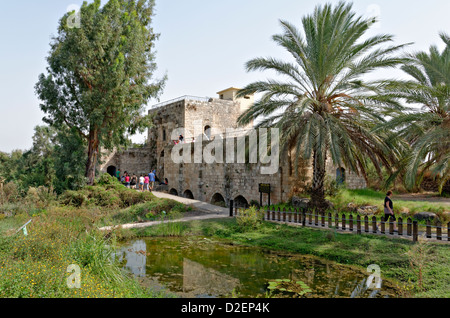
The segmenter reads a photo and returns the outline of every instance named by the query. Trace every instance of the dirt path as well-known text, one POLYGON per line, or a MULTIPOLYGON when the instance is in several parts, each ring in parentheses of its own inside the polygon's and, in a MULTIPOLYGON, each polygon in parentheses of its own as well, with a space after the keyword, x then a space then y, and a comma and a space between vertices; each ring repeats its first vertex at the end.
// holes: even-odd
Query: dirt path
POLYGON ((133 223, 114 226, 110 226, 99 228, 99 230, 104 231, 110 231, 119 228, 127 229, 134 228, 143 228, 152 226, 160 224, 164 222, 166 223, 179 222, 186 222, 194 220, 201 220, 219 218, 224 218, 229 217, 229 209, 227 208, 220 207, 210 204, 196 200, 193 200, 159 192, 152 192, 156 197, 170 199, 174 200, 192 207, 192 211, 186 213, 184 218, 174 220, 156 221, 140 223, 133 223))

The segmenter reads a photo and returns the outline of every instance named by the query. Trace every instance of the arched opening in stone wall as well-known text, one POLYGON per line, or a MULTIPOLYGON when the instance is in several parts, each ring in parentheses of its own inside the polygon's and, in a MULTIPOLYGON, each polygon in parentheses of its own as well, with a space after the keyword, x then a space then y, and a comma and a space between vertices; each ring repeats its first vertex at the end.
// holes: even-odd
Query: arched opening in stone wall
POLYGON ((238 195, 234 200, 235 207, 240 208, 248 208, 249 206, 247 199, 241 195, 238 195))
POLYGON ((340 167, 336 170, 336 181, 338 185, 345 183, 346 179, 346 170, 344 168, 340 167))
POLYGON ((206 127, 205 125, 204 132, 205 135, 208 139, 209 141, 211 138, 211 126, 207 125, 206 127))
POLYGON ((178 196, 178 191, 176 189, 172 188, 171 190, 170 188, 169 194, 176 196, 178 196))
POLYGON ((192 191, 188 190, 185 190, 183 197, 190 199, 194 199, 194 197, 192 191))
POLYGON ((211 204, 218 205, 216 206, 226 207, 226 203, 224 197, 219 193, 215 193, 217 194, 214 194, 211 200, 211 204))
POLYGON ((117 168, 114 166, 109 166, 107 169, 107 173, 114 177, 116 177, 117 168))

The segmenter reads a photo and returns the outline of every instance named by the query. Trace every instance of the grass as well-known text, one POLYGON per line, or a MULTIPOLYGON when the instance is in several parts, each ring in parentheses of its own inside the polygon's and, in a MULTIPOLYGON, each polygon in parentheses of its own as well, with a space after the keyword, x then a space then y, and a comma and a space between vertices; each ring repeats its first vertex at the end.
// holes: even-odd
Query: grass
MULTIPOLYGON (((385 195, 385 193, 369 189, 361 189, 355 190, 343 189, 334 197, 329 198, 338 208, 345 210, 350 202, 354 203, 357 205, 368 205, 379 206, 381 211, 382 211, 385 195)), ((417 212, 428 212, 441 213, 449 210, 449 207, 438 202, 418 201, 408 201, 395 198, 395 193, 393 197, 394 205, 394 213, 400 213, 404 208, 408 209, 411 215, 417 212)))
MULTIPOLYGON (((410 255, 416 255, 417 244, 403 240, 370 235, 353 235, 308 228, 295 227, 264 222, 257 226, 240 226, 236 219, 215 219, 217 220, 194 221, 184 224, 183 235, 201 235, 228 240, 238 244, 259 247, 287 252, 312 255, 334 261, 341 264, 359 267, 364 269, 371 264, 378 264, 382 271, 382 278, 394 281, 403 292, 402 297, 450 297, 450 270, 448 266, 450 259, 450 250, 447 245, 437 244, 429 244, 425 257, 427 262, 422 262, 422 281, 419 285, 418 265, 412 265, 418 262, 410 255)), ((154 228, 132 230, 135 236, 158 236, 158 230, 154 228)))
MULTIPOLYGON (((105 297, 133 298, 156 297, 172 297, 171 295, 146 289, 121 269, 112 256, 118 241, 132 237, 147 236, 173 236, 202 235, 230 240, 236 243, 295 253, 314 255, 344 264, 365 268, 371 264, 378 264, 382 269, 382 276, 397 281, 407 295, 418 297, 450 297, 450 271, 448 265, 450 261, 450 250, 447 245, 431 244, 422 249, 407 241, 368 235, 348 235, 308 228, 299 228, 263 222, 252 213, 248 213, 243 220, 228 219, 197 221, 183 223, 173 222, 189 209, 183 205, 171 200, 159 199, 149 193, 142 194, 115 184, 113 180, 106 179, 94 186, 67 193, 49 203, 37 200, 33 202, 25 201, 8 202, 0 207, 0 297, 94 298, 105 297), (146 220, 164 221, 161 225, 149 228, 129 230, 115 230, 109 233, 98 232, 97 228, 106 225, 145 221, 146 220), (82 289, 67 288, 67 269, 72 263, 81 267, 82 289), (28 237, 14 231, 27 222, 31 217, 33 221, 28 227, 28 237)), ((383 194, 372 191, 344 191, 339 196, 343 206, 348 201, 358 200, 360 204, 371 204, 384 198, 383 194)))
POLYGON ((170 215, 186 210, 185 207, 169 200, 157 199, 150 192, 142 195, 132 190, 110 183, 106 183, 67 193, 50 204, 40 204, 46 209, 38 209, 23 202, 8 203, 0 207, 0 294, 0 298, 141 298, 173 297, 169 294, 142 287, 132 275, 124 271, 113 256, 121 236, 114 233, 103 233, 98 230, 98 225, 108 220, 134 220, 143 213, 157 217, 161 214, 159 209, 166 209, 170 215), (69 288, 67 282, 71 274, 67 269, 73 264, 79 266, 81 273, 81 288, 69 288), (19 227, 27 222, 32 217, 32 221, 27 227, 28 236, 16 231, 19 227), (70 200, 81 197, 82 201, 70 200))
MULTIPOLYGON (((362 189, 352 190, 343 188, 338 191, 337 195, 326 197, 334 206, 332 213, 338 212, 340 214, 352 214, 351 209, 347 206, 351 203, 355 206, 377 206, 378 209, 374 216, 376 216, 379 222, 384 213, 383 205, 384 203, 385 193, 369 189, 362 189)), ((395 193, 393 197, 394 207, 394 213, 398 216, 402 216, 404 220, 419 212, 432 212, 436 214, 442 224, 447 224, 450 220, 450 214, 444 212, 450 212, 450 207, 447 205, 439 202, 421 201, 409 201, 397 199, 395 193)), ((292 208, 291 202, 287 202, 271 206, 275 208, 275 209, 288 210, 292 208)), ((425 219, 418 222, 422 225, 426 224, 425 219)))

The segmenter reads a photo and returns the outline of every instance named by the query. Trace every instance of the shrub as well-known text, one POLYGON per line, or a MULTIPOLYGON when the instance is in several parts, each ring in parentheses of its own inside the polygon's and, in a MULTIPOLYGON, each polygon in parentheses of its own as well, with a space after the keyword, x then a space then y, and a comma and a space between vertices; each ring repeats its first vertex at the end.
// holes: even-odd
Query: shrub
POLYGON ((8 203, 6 202, 12 203, 17 202, 20 198, 20 192, 18 187, 16 183, 12 182, 10 182, 6 184, 0 189, 0 203, 8 203))
POLYGON ((79 190, 75 191, 71 190, 68 190, 61 195, 60 200, 62 204, 76 207, 80 207, 88 203, 88 192, 84 190, 79 190))
POLYGON ((95 183, 97 184, 95 185, 121 185, 117 178, 110 176, 112 175, 107 174, 103 174, 99 176, 95 183))
POLYGON ((45 186, 41 186, 37 188, 31 187, 28 189, 27 194, 25 198, 25 202, 33 206, 38 209, 42 209, 47 207, 51 205, 52 203, 56 201, 56 197, 55 193, 54 193, 46 187, 45 186))
POLYGON ((259 228, 263 221, 264 216, 262 212, 261 212, 254 206, 251 207, 239 213, 236 219, 239 227, 244 230, 250 230, 259 228))

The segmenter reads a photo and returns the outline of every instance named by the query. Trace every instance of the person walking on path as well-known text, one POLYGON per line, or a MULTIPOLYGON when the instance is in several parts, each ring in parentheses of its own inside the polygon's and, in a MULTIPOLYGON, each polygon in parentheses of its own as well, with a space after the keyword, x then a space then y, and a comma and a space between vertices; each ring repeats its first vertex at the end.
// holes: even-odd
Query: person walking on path
POLYGON ((394 216, 393 202, 391 198, 393 193, 391 192, 393 191, 388 191, 385 198, 384 202, 384 206, 385 222, 387 225, 389 222, 389 220, 394 223, 394 231, 397 231, 395 223, 396 219, 395 214, 394 216))
POLYGON ((144 191, 149 191, 149 178, 150 177, 146 176, 144 178, 144 191))
POLYGON ((136 189, 137 179, 137 177, 134 173, 133 175, 130 182, 131 189, 136 189))
POLYGON ((150 187, 150 191, 153 191, 155 183, 155 170, 154 170, 150 172, 148 176, 149 178, 150 187))
POLYGON ((145 180, 143 175, 141 175, 139 179, 139 190, 142 191, 144 190, 144 182, 145 180))
POLYGON ((130 177, 128 173, 126 173, 125 178, 125 186, 128 188, 130 188, 130 177))

